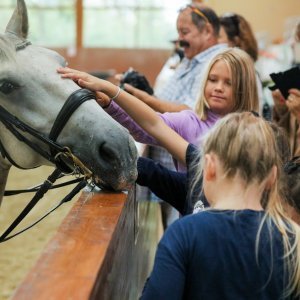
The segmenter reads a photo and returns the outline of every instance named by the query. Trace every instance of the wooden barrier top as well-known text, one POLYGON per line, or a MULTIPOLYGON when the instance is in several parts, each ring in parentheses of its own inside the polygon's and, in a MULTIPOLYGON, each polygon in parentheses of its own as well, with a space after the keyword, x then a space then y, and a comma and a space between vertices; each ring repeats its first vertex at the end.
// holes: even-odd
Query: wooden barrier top
POLYGON ((136 189, 132 188, 128 193, 105 193, 101 192, 95 193, 83 192, 60 226, 57 232, 48 244, 33 268, 16 291, 12 299, 17 300, 49 300, 54 299, 103 300, 138 299, 141 293, 146 280, 152 268, 156 247, 162 233, 160 205, 156 202, 136 200, 136 189))
POLYGON ((108 194, 99 192, 95 194, 83 192, 81 196, 62 223, 59 228, 57 233, 51 240, 47 246, 34 267, 21 285, 16 291, 12 299, 37 299, 41 300, 60 299, 89 299, 97 277, 117 223, 125 203, 127 195, 123 193, 108 194))

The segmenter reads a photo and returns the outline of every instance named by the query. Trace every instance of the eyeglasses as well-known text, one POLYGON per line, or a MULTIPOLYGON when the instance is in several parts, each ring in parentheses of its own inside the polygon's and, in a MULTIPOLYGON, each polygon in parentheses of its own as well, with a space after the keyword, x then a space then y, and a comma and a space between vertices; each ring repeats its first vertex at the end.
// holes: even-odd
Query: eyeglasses
POLYGON ((197 6, 191 5, 190 4, 185 7, 181 9, 180 8, 180 12, 181 12, 187 8, 190 8, 192 11, 193 12, 204 19, 206 21, 204 22, 210 23, 208 19, 202 11, 199 11, 201 10, 196 7, 197 6))

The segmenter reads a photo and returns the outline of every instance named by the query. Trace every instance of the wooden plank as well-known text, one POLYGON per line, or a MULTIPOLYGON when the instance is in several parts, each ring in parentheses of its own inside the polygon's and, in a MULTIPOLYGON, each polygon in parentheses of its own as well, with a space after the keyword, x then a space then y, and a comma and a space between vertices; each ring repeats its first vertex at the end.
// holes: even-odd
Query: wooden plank
POLYGON ((110 194, 102 193, 91 194, 84 192, 60 226, 57 233, 49 243, 33 268, 16 291, 12 299, 44 300, 55 299, 99 299, 103 300, 138 299, 148 275, 152 267, 156 246, 161 234, 161 226, 160 209, 158 204, 145 201, 137 201, 133 189, 129 194, 121 193, 110 194))
POLYGON ((131 201, 127 201, 124 207, 107 252, 90 298, 96 300, 100 299, 105 300, 138 299, 141 293, 146 280, 152 268, 156 246, 161 235, 161 217, 160 207, 157 202, 141 201, 132 201, 134 197, 129 197, 131 201))
POLYGON ((101 265, 104 258, 116 224, 124 206, 126 198, 126 194, 110 194, 98 193, 91 196, 83 193, 59 228, 58 232, 50 242, 41 256, 36 265, 16 292, 13 299, 70 299, 88 299, 101 265))

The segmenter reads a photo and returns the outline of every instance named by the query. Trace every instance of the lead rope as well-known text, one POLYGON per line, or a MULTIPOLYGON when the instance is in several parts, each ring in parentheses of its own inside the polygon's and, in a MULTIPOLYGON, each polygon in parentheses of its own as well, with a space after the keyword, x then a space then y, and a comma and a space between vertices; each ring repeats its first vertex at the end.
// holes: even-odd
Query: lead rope
POLYGON ((0 237, 0 243, 8 240, 20 234, 29 229, 41 221, 52 212, 62 205, 64 203, 69 201, 82 189, 88 184, 87 180, 92 177, 92 172, 87 168, 84 165, 77 157, 73 155, 70 149, 66 148, 64 152, 60 152, 55 159, 59 159, 61 156, 72 160, 74 165, 74 171, 71 173, 74 175, 81 173, 85 176, 82 179, 67 196, 66 196, 52 209, 39 219, 32 224, 25 228, 10 236, 8 236, 18 225, 33 208, 44 195, 53 185, 56 180, 61 176, 62 172, 56 168, 52 174, 48 177, 40 187, 30 202, 26 206, 20 214, 8 228, 0 237))
MULTIPOLYGON (((13 190, 5 190, 4 195, 5 197, 13 196, 25 193, 30 193, 37 192, 42 185, 43 184, 39 184, 39 185, 29 188, 25 189, 13 190)), ((52 185, 50 189, 56 189, 62 187, 80 182, 83 178, 81 177, 79 178, 73 179, 65 182, 53 185, 52 185)), ((58 177, 61 178, 62 176, 58 177)))
MULTIPOLYGON (((19 216, 11 225, 0 238, 0 243, 7 241, 31 228, 40 222, 51 213, 61 206, 62 204, 67 202, 71 200, 77 193, 87 185, 87 181, 83 180, 82 181, 78 183, 72 191, 66 196, 54 207, 50 210, 44 215, 40 218, 30 225, 24 228, 16 233, 9 236, 8 235, 21 221, 28 213, 31 209, 36 203, 27 211, 25 213, 25 210, 27 207, 23 210, 19 216)), ((32 201, 28 204, 29 205, 32 201)))
POLYGON ((60 169, 56 168, 50 176, 44 182, 40 187, 32 199, 18 216, 8 228, 0 237, 0 243, 1 243, 10 239, 29 229, 41 221, 52 212, 64 203, 69 201, 82 189, 87 185, 88 181, 92 176, 92 172, 72 153, 70 149, 66 147, 63 152, 58 153, 54 160, 63 158, 67 159, 71 159, 73 163, 73 172, 70 174, 75 175, 83 174, 82 182, 81 180, 70 193, 61 200, 60 203, 31 225, 12 235, 8 236, 25 217, 32 209, 44 195, 53 185, 56 180, 60 177, 62 173, 60 169))
POLYGON ((50 188, 60 175, 61 171, 57 169, 55 169, 53 173, 49 175, 49 177, 44 182, 36 193, 32 199, 26 206, 23 210, 8 228, 1 236, 0 238, 0 242, 2 242, 11 238, 11 237, 6 238, 11 232, 25 217, 37 203, 44 195, 50 188))

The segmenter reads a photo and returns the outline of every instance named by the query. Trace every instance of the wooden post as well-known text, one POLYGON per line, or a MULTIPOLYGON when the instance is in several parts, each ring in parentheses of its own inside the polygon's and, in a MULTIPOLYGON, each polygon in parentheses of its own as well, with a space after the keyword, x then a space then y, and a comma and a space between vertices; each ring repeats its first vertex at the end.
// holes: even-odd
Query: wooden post
POLYGON ((82 48, 83 46, 83 0, 76 0, 76 48, 77 50, 82 48))

